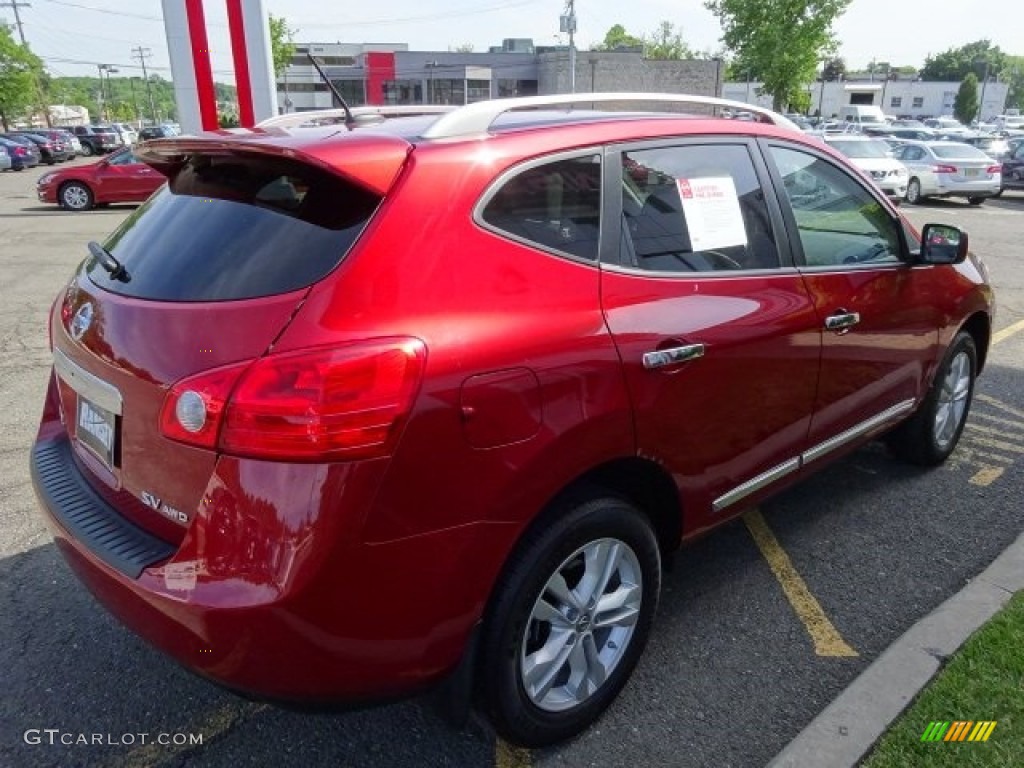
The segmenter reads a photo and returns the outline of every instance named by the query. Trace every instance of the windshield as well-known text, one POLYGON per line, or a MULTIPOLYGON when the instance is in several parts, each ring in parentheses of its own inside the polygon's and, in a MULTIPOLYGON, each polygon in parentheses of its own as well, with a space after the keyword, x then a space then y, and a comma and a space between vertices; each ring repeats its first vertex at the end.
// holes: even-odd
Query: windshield
POLYGON ((876 159, 889 157, 890 148, 884 141, 869 141, 833 140, 828 143, 843 154, 850 158, 867 159, 876 159))
POLYGON ((988 159, 987 155, 976 148, 966 144, 956 143, 944 143, 946 144, 932 145, 931 149, 937 157, 945 159, 988 159))

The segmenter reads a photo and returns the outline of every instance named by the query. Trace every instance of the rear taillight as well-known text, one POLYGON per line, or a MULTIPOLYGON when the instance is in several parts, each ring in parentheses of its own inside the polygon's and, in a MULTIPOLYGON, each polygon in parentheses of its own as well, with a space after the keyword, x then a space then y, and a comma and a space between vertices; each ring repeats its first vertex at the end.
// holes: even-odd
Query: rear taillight
POLYGON ((1001 165, 994 165, 987 167, 986 172, 990 175, 994 174, 1001 173, 1002 167, 1001 165))
POLYGON ((27 154, 28 153, 25 147, 18 147, 14 149, 17 156, 23 156, 27 154))
POLYGON ((291 461, 338 460, 375 457, 390 453, 418 391, 427 352, 421 341, 409 338, 391 338, 268 356, 256 361, 205 372, 176 383, 166 397, 161 414, 161 428, 165 436, 175 440, 236 455, 291 461))
POLYGON ((933 168, 933 172, 938 173, 957 173, 957 167, 950 165, 939 164, 933 168))

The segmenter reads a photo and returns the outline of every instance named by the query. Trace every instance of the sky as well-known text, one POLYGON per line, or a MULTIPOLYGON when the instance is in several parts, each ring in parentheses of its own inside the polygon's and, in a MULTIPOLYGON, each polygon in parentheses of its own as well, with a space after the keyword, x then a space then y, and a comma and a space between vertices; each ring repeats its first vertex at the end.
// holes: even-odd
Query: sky
MULTIPOLYGON (((478 52, 511 37, 530 37, 539 45, 568 42, 558 31, 566 0, 381 0, 372 3, 336 2, 329 0, 264 0, 269 13, 285 17, 296 31, 295 42, 407 43, 412 50, 441 51, 470 42, 478 52)), ((842 55, 851 69, 862 68, 872 60, 922 67, 925 57, 985 37, 1010 54, 1024 54, 1019 31, 1020 0, 987 0, 981 13, 974 4, 963 0, 854 0, 834 27, 842 55)), ((98 63, 118 66, 121 75, 142 74, 130 50, 140 45, 151 49, 150 70, 168 78, 170 74, 160 0, 31 0, 31 5, 20 9, 26 40, 55 76, 96 74, 98 63)), ((719 50, 721 30, 717 18, 698 0, 576 0, 577 29, 576 46, 583 50, 602 40, 608 28, 620 22, 631 34, 640 36, 654 31, 663 19, 674 23, 688 45, 695 50, 719 50)), ((234 82, 224 0, 204 0, 215 80, 234 82)), ((14 21, 10 8, 0 8, 0 20, 14 21)))

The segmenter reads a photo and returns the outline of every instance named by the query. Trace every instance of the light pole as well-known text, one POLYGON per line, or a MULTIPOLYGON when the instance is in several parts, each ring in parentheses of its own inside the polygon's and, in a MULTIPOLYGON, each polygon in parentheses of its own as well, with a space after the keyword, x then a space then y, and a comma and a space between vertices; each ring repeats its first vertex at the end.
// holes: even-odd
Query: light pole
POLYGON ((978 113, 977 119, 980 123, 984 117, 983 112, 984 108, 986 87, 989 77, 990 65, 989 61, 986 59, 982 61, 975 61, 976 64, 984 63, 985 66, 978 113))
POLYGON ((110 110, 108 104, 108 95, 110 91, 109 74, 120 71, 111 65, 102 64, 98 64, 97 67, 99 74, 101 99, 102 103, 103 119, 109 121, 110 117, 110 110), (107 72, 106 87, 104 85, 104 72, 107 72))
POLYGON ((428 71, 429 78, 428 81, 427 104, 434 104, 434 92, 433 87, 434 73, 434 69, 439 66, 439 62, 436 59, 431 61, 425 62, 425 67, 428 71))

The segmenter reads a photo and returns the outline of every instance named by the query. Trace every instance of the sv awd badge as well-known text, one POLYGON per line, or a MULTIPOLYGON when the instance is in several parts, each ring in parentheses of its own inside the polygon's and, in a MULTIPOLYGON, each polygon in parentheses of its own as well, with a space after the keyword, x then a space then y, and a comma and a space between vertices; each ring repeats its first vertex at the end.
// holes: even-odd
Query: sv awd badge
POLYGON ((141 492, 141 499, 144 504, 168 518, 182 525, 187 525, 189 521, 187 516, 179 510, 165 503, 158 497, 147 491, 141 492))

